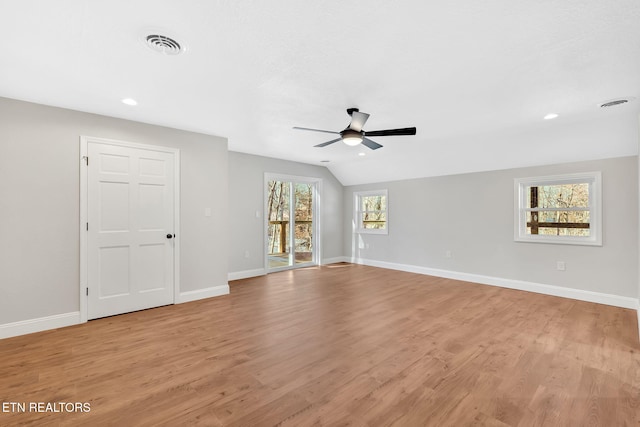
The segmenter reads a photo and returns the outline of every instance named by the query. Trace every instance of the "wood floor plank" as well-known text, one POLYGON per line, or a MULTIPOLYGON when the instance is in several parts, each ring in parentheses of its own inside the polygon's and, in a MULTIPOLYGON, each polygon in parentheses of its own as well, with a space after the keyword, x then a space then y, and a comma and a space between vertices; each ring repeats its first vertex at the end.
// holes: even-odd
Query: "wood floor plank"
POLYGON ((89 413, 0 412, 0 425, 257 426, 424 426, 533 426, 640 425, 640 349, 635 311, 631 310, 501 288, 351 264, 336 264, 284 272, 231 282, 231 295, 107 318, 57 330, 0 340, 0 402, 88 402, 89 413))

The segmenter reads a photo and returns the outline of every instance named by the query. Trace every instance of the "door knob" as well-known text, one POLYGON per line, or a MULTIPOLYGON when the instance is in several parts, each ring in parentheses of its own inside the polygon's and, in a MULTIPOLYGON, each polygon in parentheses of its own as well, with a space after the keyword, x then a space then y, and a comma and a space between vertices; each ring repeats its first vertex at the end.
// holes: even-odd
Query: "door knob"
POLYGON ((176 236, 175 235, 175 234, 167 234, 166 237, 167 239, 171 239, 176 236))

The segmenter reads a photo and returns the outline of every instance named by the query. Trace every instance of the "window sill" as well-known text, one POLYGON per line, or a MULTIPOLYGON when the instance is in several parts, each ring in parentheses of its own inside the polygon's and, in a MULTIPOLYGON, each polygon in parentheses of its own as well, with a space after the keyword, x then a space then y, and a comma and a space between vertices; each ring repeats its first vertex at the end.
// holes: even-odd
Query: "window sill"
POLYGON ((372 234, 387 235, 389 230, 385 229, 384 230, 378 229, 356 229, 355 232, 357 234, 372 234))
POLYGON ((602 246, 602 242, 598 240, 592 239, 569 238, 547 237, 543 236, 529 237, 531 236, 524 237, 518 236, 514 238, 514 242, 525 243, 533 243, 552 244, 561 245, 584 246, 602 246))

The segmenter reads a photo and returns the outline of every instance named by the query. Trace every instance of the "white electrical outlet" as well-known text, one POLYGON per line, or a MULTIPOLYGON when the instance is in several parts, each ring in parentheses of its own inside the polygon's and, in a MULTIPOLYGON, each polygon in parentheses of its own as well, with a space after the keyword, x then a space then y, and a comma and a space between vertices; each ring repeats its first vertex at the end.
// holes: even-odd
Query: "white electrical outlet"
POLYGON ((250 258, 250 253, 249 251, 245 251, 245 258, 250 258))
POLYGON ((210 208, 205 208, 204 212, 204 216, 207 217, 211 217, 212 213, 212 209, 210 208))
POLYGON ((452 254, 451 250, 446 250, 445 253, 445 257, 448 258, 452 258, 452 254))
POLYGON ((566 269, 566 265, 564 261, 557 261, 557 270, 560 271, 565 271, 566 269))

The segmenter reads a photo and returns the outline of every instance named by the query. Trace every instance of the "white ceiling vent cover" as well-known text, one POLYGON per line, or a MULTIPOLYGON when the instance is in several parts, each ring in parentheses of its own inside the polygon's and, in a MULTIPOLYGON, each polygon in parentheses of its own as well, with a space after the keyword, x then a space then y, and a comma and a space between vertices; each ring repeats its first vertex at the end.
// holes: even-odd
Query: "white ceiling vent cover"
POLYGON ((603 108, 616 106, 624 104, 634 100, 636 98, 632 97, 627 97, 623 98, 619 98, 606 101, 600 104, 600 107, 604 107, 603 108))
POLYGON ((157 34, 152 34, 147 36, 146 37, 146 43, 148 47, 157 52, 169 55, 176 55, 182 52, 183 50, 182 46, 175 40, 169 37, 157 34))

